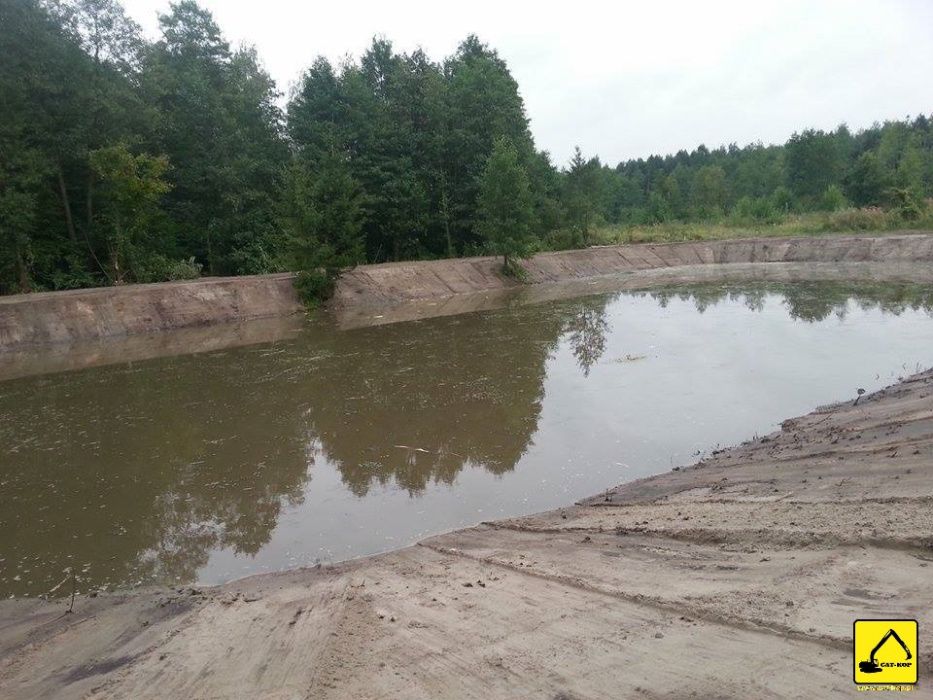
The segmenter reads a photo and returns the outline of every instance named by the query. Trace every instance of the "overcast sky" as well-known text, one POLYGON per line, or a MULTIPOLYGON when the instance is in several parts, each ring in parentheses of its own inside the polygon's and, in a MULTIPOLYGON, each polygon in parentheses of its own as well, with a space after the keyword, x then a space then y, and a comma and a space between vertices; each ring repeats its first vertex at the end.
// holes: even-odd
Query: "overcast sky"
MULTIPOLYGON (((450 54, 465 35, 475 33, 504 57, 520 86, 537 146, 551 152, 556 163, 564 165, 575 145, 613 165, 620 160, 705 145, 784 142, 793 131, 807 127, 832 128, 844 121, 856 130, 878 120, 933 112, 933 0, 809 0, 778 2, 669 2, 662 0, 631 2, 561 2, 559 10, 547 3, 475 0, 457 3, 360 0, 327 3, 280 0, 199 0, 211 10, 230 42, 253 44, 281 90, 286 91, 319 53, 335 61, 348 54, 359 56, 376 33, 386 36, 402 52, 421 46, 436 61, 450 54)), ((149 37, 158 37, 157 14, 168 7, 168 0, 122 0, 149 37)))

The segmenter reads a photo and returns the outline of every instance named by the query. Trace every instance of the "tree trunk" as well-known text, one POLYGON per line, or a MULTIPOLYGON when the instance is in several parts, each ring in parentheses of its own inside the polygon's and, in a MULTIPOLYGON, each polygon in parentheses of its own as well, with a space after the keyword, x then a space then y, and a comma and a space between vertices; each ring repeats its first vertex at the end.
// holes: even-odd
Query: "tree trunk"
POLYGON ((31 285, 25 263, 21 251, 18 250, 16 254, 16 263, 19 285, 21 293, 27 293, 31 291, 31 285))
POLYGON ((110 263, 113 274, 113 285, 122 285, 124 282, 123 278, 124 274, 120 267, 120 262, 119 258, 120 252, 120 242, 123 241, 123 234, 121 222, 119 216, 117 216, 115 222, 116 237, 108 245, 110 257, 110 263))
POLYGON ((212 249, 212 238, 210 230, 210 226, 208 226, 206 239, 207 245, 208 268, 210 276, 214 276, 214 261, 212 249))
POLYGON ((118 286, 124 284, 123 273, 120 268, 118 253, 115 248, 112 252, 111 261, 114 277, 113 284, 118 286))
POLYGON ((86 224, 82 230, 83 238, 87 248, 89 256, 88 264, 95 265, 100 270, 109 281, 113 281, 108 271, 98 258, 91 241, 91 236, 93 229, 93 189, 94 179, 93 172, 89 172, 87 183, 86 206, 87 211, 86 224))
POLYGON ((94 178, 93 171, 89 171, 87 180, 86 201, 86 228, 87 236, 90 237, 93 227, 93 196, 94 178))
POLYGON ((448 212, 448 205, 446 179, 442 183, 442 198, 441 202, 442 206, 442 213, 446 239, 447 247, 447 258, 454 258, 452 239, 451 236, 448 212))
POLYGON ((72 243, 77 244, 77 239, 72 212, 68 196, 64 177, 63 168, 59 162, 58 171, 58 177, 59 193, 62 201, 68 233, 72 243))

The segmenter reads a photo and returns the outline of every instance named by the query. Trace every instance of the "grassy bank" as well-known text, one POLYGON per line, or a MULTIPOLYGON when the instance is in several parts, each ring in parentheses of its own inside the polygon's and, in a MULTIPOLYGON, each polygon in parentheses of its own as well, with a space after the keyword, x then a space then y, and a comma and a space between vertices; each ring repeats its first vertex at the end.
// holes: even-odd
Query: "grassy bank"
POLYGON ((626 243, 671 242, 697 240, 716 240, 754 236, 777 237, 817 235, 832 233, 851 233, 908 230, 933 230, 933 207, 928 206, 919 218, 905 219, 897 213, 876 208, 848 209, 832 212, 814 212, 802 214, 788 214, 775 221, 765 222, 727 217, 719 220, 702 222, 668 222, 651 225, 617 225, 600 227, 591 233, 591 245, 604 245, 626 243))

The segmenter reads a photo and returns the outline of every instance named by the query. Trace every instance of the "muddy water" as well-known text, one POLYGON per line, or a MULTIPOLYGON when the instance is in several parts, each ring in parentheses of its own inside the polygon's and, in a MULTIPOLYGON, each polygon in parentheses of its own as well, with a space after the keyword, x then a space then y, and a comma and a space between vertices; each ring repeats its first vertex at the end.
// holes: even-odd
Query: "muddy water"
POLYGON ((855 287, 837 284, 800 284, 789 287, 714 285, 640 293, 620 293, 340 332, 323 319, 278 342, 0 382, 0 595, 40 595, 56 585, 69 565, 80 572, 79 589, 157 583, 215 583, 253 573, 356 557, 406 545, 426 535, 486 520, 556 507, 625 481, 693 462, 705 451, 771 431, 783 419, 828 402, 854 398, 858 387, 871 390, 933 362, 933 294, 928 287, 855 287))

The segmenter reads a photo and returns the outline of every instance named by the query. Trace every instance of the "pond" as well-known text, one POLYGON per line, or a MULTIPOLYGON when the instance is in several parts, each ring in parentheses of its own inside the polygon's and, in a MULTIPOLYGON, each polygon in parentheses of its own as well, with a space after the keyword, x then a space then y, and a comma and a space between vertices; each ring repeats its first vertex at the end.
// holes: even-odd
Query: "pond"
POLYGON ((428 535, 484 521, 559 507, 617 484, 692 463, 708 451, 772 431, 785 419, 830 402, 855 399, 857 388, 873 390, 933 363, 933 292, 930 287, 803 283, 788 287, 765 283, 714 284, 639 292, 619 292, 341 332, 325 320, 310 321, 292 338, 237 348, 0 381, 0 596, 39 595, 53 589, 70 565, 80 573, 79 589, 160 584, 219 583, 249 574, 358 557, 404 546, 428 535))

